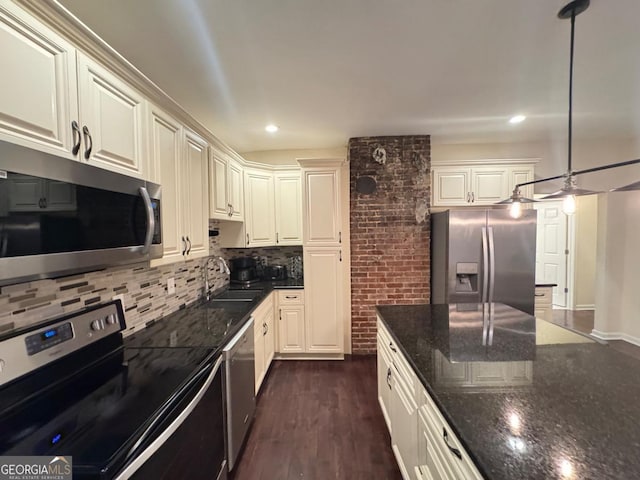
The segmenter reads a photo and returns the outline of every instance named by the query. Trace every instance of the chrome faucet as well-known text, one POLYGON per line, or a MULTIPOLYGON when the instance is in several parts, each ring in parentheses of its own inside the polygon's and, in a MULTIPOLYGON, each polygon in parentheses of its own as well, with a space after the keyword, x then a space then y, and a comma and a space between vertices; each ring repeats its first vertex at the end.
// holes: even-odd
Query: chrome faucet
MULTIPOLYGON (((214 257, 209 257, 205 265, 204 269, 205 291, 205 297, 208 302, 211 297, 211 291, 212 285, 210 284, 209 277, 210 264, 214 259, 214 257)), ((220 272, 226 274, 230 274, 230 270, 226 262, 222 257, 219 256, 215 258, 218 261, 218 267, 220 272)))

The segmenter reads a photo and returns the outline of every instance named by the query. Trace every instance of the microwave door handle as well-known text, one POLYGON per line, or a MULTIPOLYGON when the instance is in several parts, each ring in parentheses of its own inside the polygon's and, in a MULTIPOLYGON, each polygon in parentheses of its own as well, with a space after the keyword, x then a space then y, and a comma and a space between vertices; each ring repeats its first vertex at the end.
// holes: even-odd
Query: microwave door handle
POLYGON ((489 280, 489 263, 488 254, 489 256, 488 248, 487 231, 486 227, 482 227, 482 246, 483 268, 482 296, 482 303, 486 303, 487 299, 489 280))
POLYGON ((145 256, 149 252, 152 242, 155 229, 155 219, 151 200, 146 187, 140 187, 139 192, 144 202, 146 215, 146 232, 144 245, 141 253, 145 256))

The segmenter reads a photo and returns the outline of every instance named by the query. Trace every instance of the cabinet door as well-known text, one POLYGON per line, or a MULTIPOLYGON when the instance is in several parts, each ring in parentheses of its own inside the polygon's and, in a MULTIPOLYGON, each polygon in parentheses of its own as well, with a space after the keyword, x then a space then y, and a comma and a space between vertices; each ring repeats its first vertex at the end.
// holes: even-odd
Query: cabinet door
POLYGON ((254 320, 254 338, 255 384, 255 394, 257 395, 265 374, 265 354, 264 331, 264 323, 263 318, 256 316, 254 320))
MULTIPOLYGON (((534 180, 534 167, 530 165, 521 165, 523 166, 511 167, 509 169, 509 189, 511 193, 517 184, 528 182, 534 180)), ((524 197, 532 199, 534 194, 534 185, 528 185, 521 188, 521 193, 524 197)))
POLYGON ((71 152, 73 143, 71 121, 77 119, 77 92, 75 50, 72 45, 37 21, 11 2, 3 2, 0 6, 0 57, 2 61, 2 87, 0 91, 0 138, 5 140, 70 158, 76 158, 71 152))
POLYGON ((264 317, 265 326, 264 343, 264 351, 265 365, 264 369, 266 374, 273 359, 275 352, 275 329, 274 312, 273 305, 268 309, 264 317))
POLYGON ((342 221, 341 211, 340 172, 339 168, 328 168, 324 169, 303 170, 304 194, 304 244, 310 246, 335 246, 340 244, 342 235, 341 229, 342 221))
POLYGON ((248 246, 269 246, 275 244, 275 231, 273 177, 270 172, 255 170, 245 170, 246 188, 245 196, 247 209, 246 214, 246 233, 248 242, 248 246))
POLYGON ((228 165, 228 201, 231 205, 232 214, 230 220, 243 221, 245 217, 244 198, 243 168, 240 164, 233 160, 229 160, 228 165))
POLYGON ((279 309, 278 331, 279 345, 279 352, 284 353, 301 353, 305 351, 304 306, 286 306, 279 309))
POLYGON ((180 124, 168 115, 155 107, 151 107, 149 123, 150 139, 150 168, 153 181, 162 185, 161 212, 163 253, 163 257, 161 261, 154 260, 154 263, 167 263, 181 258, 186 244, 181 240, 184 235, 183 218, 184 205, 182 195, 182 183, 183 172, 181 166, 182 153, 181 149, 182 141, 182 130, 180 124))
POLYGON ((207 143, 193 132, 187 131, 185 137, 185 153, 183 169, 185 174, 185 181, 182 185, 185 209, 183 210, 185 217, 185 227, 184 231, 188 241, 188 257, 206 256, 209 252, 208 237, 208 177, 207 173, 208 165, 207 161, 208 151, 207 143))
POLYGON ((343 353, 343 278, 340 248, 316 247, 316 248, 304 248, 305 317, 306 321, 306 343, 308 352, 327 353, 343 353))
POLYGON ((433 183, 433 206, 445 206, 466 205, 470 203, 471 183, 471 169, 467 168, 449 167, 432 167, 433 183))
POLYGON ((228 160, 221 154, 214 150, 210 156, 209 167, 209 182, 210 190, 209 194, 210 202, 209 208, 210 218, 229 220, 230 208, 228 186, 228 160))
POLYGON ((379 403, 387 426, 390 433, 392 433, 392 427, 390 415, 390 403, 392 384, 392 379, 393 373, 391 369, 391 360, 386 350, 386 347, 378 335, 377 358, 378 395, 379 403))
MULTIPOLYGON (((418 464, 417 445, 417 432, 418 428, 417 410, 417 406, 401 383, 397 378, 392 381, 391 406, 391 421, 393 428, 391 433, 392 443, 392 448, 402 474, 404 478, 409 478, 409 472, 413 473, 418 464)), ((397 372, 392 365, 392 377, 397 377, 397 372)))
POLYGON ((83 146, 80 159, 84 160, 89 152, 88 163, 110 170, 137 177, 142 177, 148 172, 144 171, 144 116, 145 98, 106 69, 79 53, 78 57, 79 103, 81 126, 83 130, 83 146), (85 126, 90 134, 84 135, 85 126))
POLYGON ((479 167, 472 169, 472 178, 471 201, 472 205, 494 204, 510 196, 508 185, 508 169, 504 167, 479 167))
POLYGON ((276 173, 274 177, 275 183, 275 205, 276 227, 276 245, 302 245, 302 211, 301 176, 299 171, 296 172, 280 173, 276 173))

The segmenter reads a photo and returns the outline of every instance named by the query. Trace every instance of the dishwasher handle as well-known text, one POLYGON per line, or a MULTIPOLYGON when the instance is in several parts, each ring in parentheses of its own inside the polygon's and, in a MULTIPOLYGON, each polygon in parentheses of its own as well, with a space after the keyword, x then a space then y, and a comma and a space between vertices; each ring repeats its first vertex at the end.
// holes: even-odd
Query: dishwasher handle
POLYGON ((253 328, 254 322, 254 318, 252 315, 247 322, 228 343, 223 350, 223 355, 226 361, 227 360, 234 356, 233 355, 236 348, 240 346, 243 342, 241 341, 250 329, 253 328))

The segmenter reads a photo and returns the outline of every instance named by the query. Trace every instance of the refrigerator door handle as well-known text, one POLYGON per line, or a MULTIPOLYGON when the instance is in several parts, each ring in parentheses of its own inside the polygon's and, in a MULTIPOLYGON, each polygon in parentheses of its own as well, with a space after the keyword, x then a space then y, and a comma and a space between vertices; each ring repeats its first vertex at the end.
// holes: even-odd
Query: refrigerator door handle
POLYGON ((489 260, 490 264, 489 271, 489 303, 493 302, 494 291, 495 287, 495 248, 493 227, 488 227, 489 254, 489 260))
POLYGON ((482 296, 482 303, 486 303, 487 301, 488 290, 489 284, 488 285, 489 273, 488 245, 487 232, 487 228, 482 226, 482 246, 483 268, 482 296))

